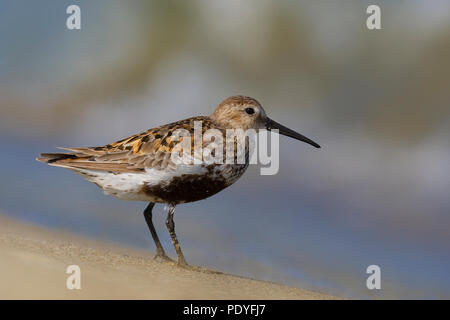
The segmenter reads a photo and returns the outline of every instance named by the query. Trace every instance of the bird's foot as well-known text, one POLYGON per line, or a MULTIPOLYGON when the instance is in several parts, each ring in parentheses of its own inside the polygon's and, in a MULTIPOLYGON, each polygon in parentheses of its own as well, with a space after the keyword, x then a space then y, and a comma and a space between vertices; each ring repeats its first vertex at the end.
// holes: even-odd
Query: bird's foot
POLYGON ((190 270, 196 270, 196 267, 194 266, 189 265, 186 261, 183 255, 180 255, 179 254, 177 263, 178 267, 179 267, 190 270))
POLYGON ((184 260, 186 259, 179 259, 177 265, 179 267, 187 270, 205 273, 214 274, 223 274, 222 272, 198 266, 190 265, 184 260))
POLYGON ((195 266, 191 265, 188 264, 184 262, 185 263, 180 263, 178 260, 177 266, 186 270, 195 271, 200 271, 200 267, 195 266))
POLYGON ((153 260, 156 260, 162 262, 170 262, 174 263, 175 261, 168 256, 167 256, 165 252, 156 252, 158 253, 154 256, 153 260))

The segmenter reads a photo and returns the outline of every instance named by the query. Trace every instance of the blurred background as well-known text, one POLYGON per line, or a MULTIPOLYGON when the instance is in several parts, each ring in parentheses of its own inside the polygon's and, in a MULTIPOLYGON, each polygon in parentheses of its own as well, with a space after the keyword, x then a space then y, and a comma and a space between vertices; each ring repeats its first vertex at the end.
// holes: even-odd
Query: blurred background
MULTIPOLYGON (((207 115, 225 98, 238 93, 254 97, 262 103, 270 117, 317 141, 323 148, 319 150, 281 136, 279 175, 260 177, 258 166, 253 167, 232 187, 207 200, 178 207, 175 222, 188 262, 236 274, 324 291, 351 298, 450 298, 450 142, 450 1, 260 1, 121 1, 1 0, 0 5, 0 177, 0 211, 12 217, 121 244, 155 250, 142 214, 145 203, 123 201, 102 195, 101 190, 71 172, 34 161, 39 152, 54 152, 57 146, 94 146, 108 143, 156 126, 195 115, 207 115), (73 3, 81 7, 82 30, 69 32, 66 27, 66 8, 73 3), (382 30, 371 31, 366 28, 366 7, 376 2, 381 8, 382 30), (372 264, 381 266, 382 290, 366 289, 366 267, 372 264)), ((160 205, 154 215, 162 242, 174 255, 164 223, 166 213, 160 205)))

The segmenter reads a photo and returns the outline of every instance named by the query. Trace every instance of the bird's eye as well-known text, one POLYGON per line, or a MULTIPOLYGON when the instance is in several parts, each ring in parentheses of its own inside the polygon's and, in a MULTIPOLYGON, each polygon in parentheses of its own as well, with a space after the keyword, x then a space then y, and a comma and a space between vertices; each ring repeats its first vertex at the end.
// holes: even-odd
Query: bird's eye
POLYGON ((246 108, 245 110, 247 114, 251 115, 255 113, 255 112, 254 108, 246 108))

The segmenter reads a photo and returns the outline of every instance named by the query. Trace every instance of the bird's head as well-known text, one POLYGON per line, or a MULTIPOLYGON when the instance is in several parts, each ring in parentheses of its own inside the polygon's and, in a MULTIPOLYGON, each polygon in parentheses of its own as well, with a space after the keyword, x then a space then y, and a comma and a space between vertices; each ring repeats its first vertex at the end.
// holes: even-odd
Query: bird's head
POLYGON ((210 117, 212 120, 220 126, 226 129, 241 129, 245 130, 252 129, 258 130, 263 129, 271 130, 275 129, 279 130, 279 133, 307 143, 317 148, 321 148, 318 144, 306 137, 276 122, 268 117, 260 103, 254 98, 243 96, 233 96, 224 100, 214 111, 210 117))

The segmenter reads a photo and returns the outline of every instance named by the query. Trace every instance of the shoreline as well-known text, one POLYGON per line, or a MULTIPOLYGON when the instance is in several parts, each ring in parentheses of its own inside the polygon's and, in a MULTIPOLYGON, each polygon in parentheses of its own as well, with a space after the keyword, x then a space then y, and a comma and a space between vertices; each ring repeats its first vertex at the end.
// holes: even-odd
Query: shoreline
POLYGON ((19 221, 0 214, 0 299, 340 299, 325 293, 290 287, 272 282, 232 275, 201 267, 202 271, 197 271, 181 268, 174 263, 153 261, 153 252, 106 243, 65 232, 34 225, 19 221), (81 277, 81 290, 69 290, 66 286, 67 279, 70 275, 65 272, 69 265, 76 265, 80 267, 81 277))

